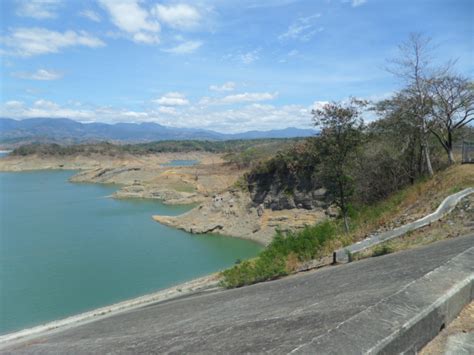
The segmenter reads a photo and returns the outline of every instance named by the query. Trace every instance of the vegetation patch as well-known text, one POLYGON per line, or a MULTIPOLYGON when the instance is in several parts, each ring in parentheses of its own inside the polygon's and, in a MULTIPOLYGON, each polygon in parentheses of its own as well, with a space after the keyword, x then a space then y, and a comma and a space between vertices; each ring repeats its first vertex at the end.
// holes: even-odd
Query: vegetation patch
POLYGON ((222 272, 223 279, 222 286, 229 288, 239 287, 277 278, 292 273, 300 263, 322 256, 327 247, 337 234, 337 222, 326 221, 314 226, 308 226, 298 232, 278 232, 269 246, 254 259, 241 262, 229 269, 222 272))

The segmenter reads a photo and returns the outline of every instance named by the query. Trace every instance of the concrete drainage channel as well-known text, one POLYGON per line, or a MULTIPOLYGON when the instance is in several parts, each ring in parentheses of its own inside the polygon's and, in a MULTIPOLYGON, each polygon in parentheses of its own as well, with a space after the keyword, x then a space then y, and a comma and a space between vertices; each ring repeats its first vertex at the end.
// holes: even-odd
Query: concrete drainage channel
POLYGON ((440 219, 451 212, 455 207, 459 201, 471 194, 474 193, 474 188, 467 188, 444 199, 435 212, 432 213, 418 220, 395 229, 375 235, 356 243, 341 249, 335 251, 333 255, 333 263, 344 263, 351 262, 354 255, 384 242, 400 237, 407 233, 430 224, 440 219))

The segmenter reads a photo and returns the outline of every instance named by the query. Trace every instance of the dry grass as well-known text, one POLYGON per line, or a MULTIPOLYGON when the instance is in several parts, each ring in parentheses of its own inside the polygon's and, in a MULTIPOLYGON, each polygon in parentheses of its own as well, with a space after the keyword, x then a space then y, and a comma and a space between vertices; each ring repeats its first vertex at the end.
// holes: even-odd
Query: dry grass
POLYGON ((340 244, 347 245, 353 242, 367 237, 375 232, 391 229, 418 219, 434 211, 444 199, 449 195, 470 187, 474 186, 474 165, 465 165, 457 164, 438 173, 431 179, 426 179, 418 182, 413 185, 408 187, 385 200, 370 207, 361 208, 357 211, 353 219, 354 227, 353 231, 348 235, 340 238, 340 244))
POLYGON ((441 240, 455 238, 472 232, 474 225, 474 196, 470 195, 462 200, 451 213, 440 220, 435 222, 430 225, 408 233, 391 241, 386 242, 380 245, 358 254, 355 259, 362 259, 367 257, 376 256, 382 247, 391 252, 395 252, 403 250, 410 249, 435 242, 441 240))

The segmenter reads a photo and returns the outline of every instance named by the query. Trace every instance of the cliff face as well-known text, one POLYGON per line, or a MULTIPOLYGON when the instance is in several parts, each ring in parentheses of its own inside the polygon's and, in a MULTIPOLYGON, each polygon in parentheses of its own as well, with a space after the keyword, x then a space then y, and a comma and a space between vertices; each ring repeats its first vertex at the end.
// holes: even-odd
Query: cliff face
POLYGON ((270 169, 266 171, 250 173, 247 177, 248 186, 252 201, 255 206, 262 205, 266 208, 274 210, 292 209, 296 208, 301 209, 327 208, 326 191, 315 177, 314 167, 309 166, 294 170, 288 168, 270 169))

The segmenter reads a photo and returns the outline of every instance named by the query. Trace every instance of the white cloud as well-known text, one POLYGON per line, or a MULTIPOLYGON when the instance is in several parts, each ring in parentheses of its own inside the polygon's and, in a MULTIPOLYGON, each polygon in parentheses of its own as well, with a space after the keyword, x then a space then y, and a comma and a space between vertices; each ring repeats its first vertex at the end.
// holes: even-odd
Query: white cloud
POLYGON ((92 21, 96 22, 100 22, 101 20, 101 18, 98 13, 95 12, 91 10, 84 10, 79 13, 80 16, 87 18, 92 21))
POLYGON ((47 30, 48 29, 33 27, 35 28, 15 28, 6 36, 0 38, 0 42, 9 48, 5 53, 27 57, 30 56, 51 53, 57 53, 63 48, 75 46, 84 46, 92 48, 101 47, 105 45, 103 41, 83 31, 77 32, 73 31, 59 32, 47 30))
POLYGON ((18 101, 10 101, 3 105, 3 108, 0 104, 0 112, 3 117, 7 117, 20 119, 38 117, 62 118, 66 117, 79 120, 89 120, 98 117, 94 112, 87 110, 77 110, 63 107, 53 102, 46 100, 36 100, 31 106, 27 106, 24 102, 18 101))
POLYGON ((165 6, 167 5, 158 4, 152 9, 152 13, 160 19, 164 23, 165 23, 171 27, 177 29, 185 30, 194 28, 198 26, 201 19, 201 15, 197 9, 187 4, 180 4, 165 6))
POLYGON ((240 55, 240 57, 241 61, 245 64, 250 64, 254 62, 259 59, 259 50, 254 50, 240 55))
POLYGON ((186 41, 174 47, 162 50, 169 53, 180 54, 187 54, 195 52, 195 51, 201 47, 203 43, 200 41, 186 41))
POLYGON ((150 44, 156 44, 160 42, 160 40, 159 36, 154 34, 142 32, 138 32, 133 35, 133 41, 137 43, 150 44))
POLYGON ((236 84, 233 82, 229 81, 219 86, 220 85, 212 85, 208 88, 212 91, 223 92, 227 91, 231 91, 235 90, 236 84))
POLYGON ((323 27, 316 28, 316 20, 322 16, 318 13, 307 17, 302 17, 298 19, 288 27, 287 31, 278 37, 281 40, 289 40, 291 39, 303 41, 309 41, 315 34, 324 30, 323 27))
POLYGON ((230 95, 226 96, 219 101, 225 104, 232 104, 246 102, 255 102, 271 100, 275 99, 278 95, 278 93, 269 93, 263 92, 265 93, 246 93, 230 95))
POLYGON ((331 102, 327 101, 315 101, 312 106, 312 109, 318 110, 322 109, 331 102))
POLYGON ((48 100, 42 99, 28 105, 20 101, 9 101, 0 106, 0 116, 20 119, 36 117, 69 118, 84 122, 103 122, 107 123, 128 122, 154 122, 169 126, 182 127, 193 127, 214 130, 227 133, 247 131, 255 129, 260 130, 278 129, 292 127, 311 128, 311 108, 300 105, 285 105, 281 106, 265 105, 256 103, 237 108, 213 111, 204 107, 190 106, 179 112, 179 120, 176 119, 176 110, 172 107, 161 107, 157 110, 135 111, 110 107, 84 107, 84 105, 74 105, 67 107, 48 100))
POLYGON ((63 77, 63 74, 59 72, 52 70, 43 69, 39 69, 35 72, 18 72, 11 74, 14 76, 23 79, 44 81, 57 80, 63 77))
POLYGON ((4 104, 7 109, 12 109, 14 110, 23 108, 24 104, 22 101, 12 100, 10 101, 8 101, 4 104))
POLYGON ((163 106, 184 106, 189 105, 189 101, 185 96, 184 94, 177 92, 171 92, 166 94, 160 98, 156 100, 153 101, 163 106))
POLYGON ((21 0, 18 7, 16 12, 19 16, 35 18, 36 19, 49 19, 56 18, 58 9, 61 4, 61 0, 21 0))
POLYGON ((366 0, 352 0, 352 4, 351 2, 352 7, 357 7, 362 5, 366 3, 368 1, 366 0))
POLYGON ((199 101, 199 105, 203 106, 214 105, 226 105, 243 103, 254 102, 268 101, 277 98, 278 93, 270 93, 264 92, 258 93, 244 93, 229 95, 225 96, 221 98, 216 98, 204 97, 199 101))
POLYGON ((138 0, 98 0, 104 9, 109 13, 112 23, 125 33, 129 35, 129 38, 136 42, 140 43, 151 44, 160 42, 157 33, 160 33, 160 26, 159 22, 152 18, 147 10, 141 7, 138 0))
POLYGON ((160 108, 159 106, 158 112, 166 115, 170 115, 174 116, 178 114, 177 110, 174 108, 176 107, 162 106, 160 108))

